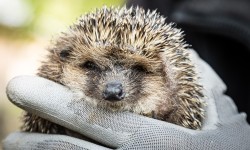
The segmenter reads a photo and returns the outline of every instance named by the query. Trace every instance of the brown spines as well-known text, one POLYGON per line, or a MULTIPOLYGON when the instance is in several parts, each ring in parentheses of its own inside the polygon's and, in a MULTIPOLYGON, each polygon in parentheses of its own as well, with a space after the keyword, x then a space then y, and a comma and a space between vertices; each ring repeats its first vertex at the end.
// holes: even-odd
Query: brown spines
POLYGON ((166 37, 165 32, 165 28, 170 29, 169 26, 164 24, 165 19, 154 11, 145 13, 140 7, 127 9, 124 7, 120 9, 116 8, 108 8, 104 7, 104 8, 98 10, 94 13, 87 14, 78 19, 77 23, 71 26, 71 34, 79 35, 82 39, 81 43, 85 43, 87 47, 103 47, 111 45, 119 48, 125 51, 130 51, 142 54, 143 51, 145 55, 150 55, 151 51, 155 54, 155 50, 159 50, 163 47, 159 43, 163 36, 166 37))
POLYGON ((20 128, 24 131, 31 132, 45 133, 50 134, 65 134, 65 128, 59 125, 53 123, 47 120, 37 116, 30 113, 26 113, 23 117, 23 119, 24 125, 20 128))
POLYGON ((74 59, 75 63, 79 63, 86 59, 96 59, 104 65, 109 63, 99 57, 117 51, 121 57, 134 58, 135 61, 140 62, 150 70, 156 72, 163 68, 163 73, 161 73, 165 78, 168 90, 168 95, 171 100, 167 102, 164 98, 159 104, 167 103, 173 105, 173 109, 167 111, 164 105, 160 105, 159 109, 163 119, 188 128, 197 129, 201 128, 201 122, 204 115, 203 107, 204 106, 202 90, 202 86, 198 84, 198 78, 193 65, 189 58, 188 46, 183 39, 183 34, 181 30, 174 28, 174 24, 165 24, 165 18, 154 11, 146 11, 138 7, 132 7, 128 9, 126 7, 118 8, 110 8, 104 7, 92 13, 87 14, 79 18, 77 22, 71 26, 67 32, 61 34, 50 50, 50 54, 48 59, 39 70, 38 75, 60 83, 61 75, 65 64, 70 63, 70 59, 74 59), (59 55, 65 48, 69 51, 68 58, 65 62, 59 55), (162 65, 158 65, 160 61, 162 65))
POLYGON ((203 95, 202 90, 202 86, 198 84, 198 77, 196 73, 193 65, 189 58, 189 54, 187 49, 185 45, 181 44, 177 47, 169 50, 165 52, 167 62, 169 69, 165 71, 169 73, 169 79, 172 80, 173 85, 172 88, 176 102, 177 102, 178 108, 174 114, 169 116, 168 120, 174 120, 175 123, 183 126, 189 128, 196 129, 200 129, 202 125, 202 120, 204 117, 204 102, 202 99, 203 95))

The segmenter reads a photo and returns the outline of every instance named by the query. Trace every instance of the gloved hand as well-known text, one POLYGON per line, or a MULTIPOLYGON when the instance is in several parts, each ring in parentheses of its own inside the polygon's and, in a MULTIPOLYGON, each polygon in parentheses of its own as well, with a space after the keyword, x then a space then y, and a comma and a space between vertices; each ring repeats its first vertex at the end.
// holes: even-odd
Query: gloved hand
POLYGON ((196 64, 201 77, 200 81, 204 88, 206 97, 205 100, 207 103, 206 116, 202 130, 193 130, 165 122, 146 117, 128 112, 111 112, 104 110, 95 108, 81 100, 78 100, 73 92, 63 86, 43 78, 32 76, 22 76, 12 79, 9 83, 7 89, 7 94, 11 101, 13 103, 19 107, 84 135, 89 138, 95 140, 97 144, 63 135, 53 135, 34 133, 15 132, 9 135, 3 142, 4 149, 75 149, 145 149, 183 149, 187 150, 222 149, 250 149, 250 127, 246 121, 246 115, 243 113, 238 113, 235 105, 229 97, 223 94, 226 89, 226 86, 211 68, 197 56, 195 52, 191 52, 192 58, 196 64))

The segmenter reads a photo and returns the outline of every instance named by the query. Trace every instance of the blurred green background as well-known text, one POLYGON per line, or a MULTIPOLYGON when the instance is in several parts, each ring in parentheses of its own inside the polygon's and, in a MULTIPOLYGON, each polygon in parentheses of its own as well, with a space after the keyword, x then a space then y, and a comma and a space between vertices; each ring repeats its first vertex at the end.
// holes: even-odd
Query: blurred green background
MULTIPOLYGON (((33 75, 35 74, 40 62, 44 57, 46 53, 46 48, 49 44, 51 38, 59 32, 64 30, 76 20, 80 15, 90 11, 92 11, 104 5, 109 6, 120 6, 124 4, 124 0, 0 0, 0 142, 11 132, 19 130, 21 123, 21 118, 22 110, 11 104, 6 97, 5 89, 7 84, 10 79, 18 75, 33 75)), ((1 143, 0 148, 1 150, 1 143)))

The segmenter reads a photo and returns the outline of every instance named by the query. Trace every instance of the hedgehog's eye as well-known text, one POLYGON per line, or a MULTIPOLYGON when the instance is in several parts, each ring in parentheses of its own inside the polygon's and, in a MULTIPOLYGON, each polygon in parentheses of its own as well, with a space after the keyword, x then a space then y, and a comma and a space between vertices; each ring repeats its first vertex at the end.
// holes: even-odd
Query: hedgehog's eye
POLYGON ((60 58, 64 60, 65 59, 69 56, 69 50, 62 50, 59 54, 60 58))
POLYGON ((136 65, 132 67, 133 70, 139 72, 143 73, 147 73, 147 70, 141 65, 136 65))
POLYGON ((91 70, 95 70, 100 69, 98 67, 94 62, 90 61, 87 61, 79 66, 82 68, 83 68, 91 70))

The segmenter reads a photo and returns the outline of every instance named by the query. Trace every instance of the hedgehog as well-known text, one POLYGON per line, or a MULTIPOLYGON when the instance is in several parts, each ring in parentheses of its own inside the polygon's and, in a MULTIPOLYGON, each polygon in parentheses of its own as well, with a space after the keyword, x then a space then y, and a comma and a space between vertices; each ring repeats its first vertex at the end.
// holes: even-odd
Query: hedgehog
MULTIPOLYGON (((177 28, 174 23, 166 23, 165 18, 155 11, 148 10, 138 7, 132 7, 128 8, 125 6, 121 8, 109 7, 103 7, 80 17, 74 24, 69 27, 67 31, 63 32, 53 41, 48 49, 49 53, 38 70, 37 75, 61 84, 82 96, 81 100, 86 102, 94 106, 106 109, 113 112, 122 111, 128 111, 156 119, 165 121, 191 129, 198 130, 202 127, 202 122, 204 115, 203 87, 198 82, 199 78, 189 55, 190 47, 184 40, 184 35, 182 30, 177 28)), ((68 134, 67 129, 33 114, 27 112, 24 117, 23 131, 46 133, 51 134, 68 134)))

